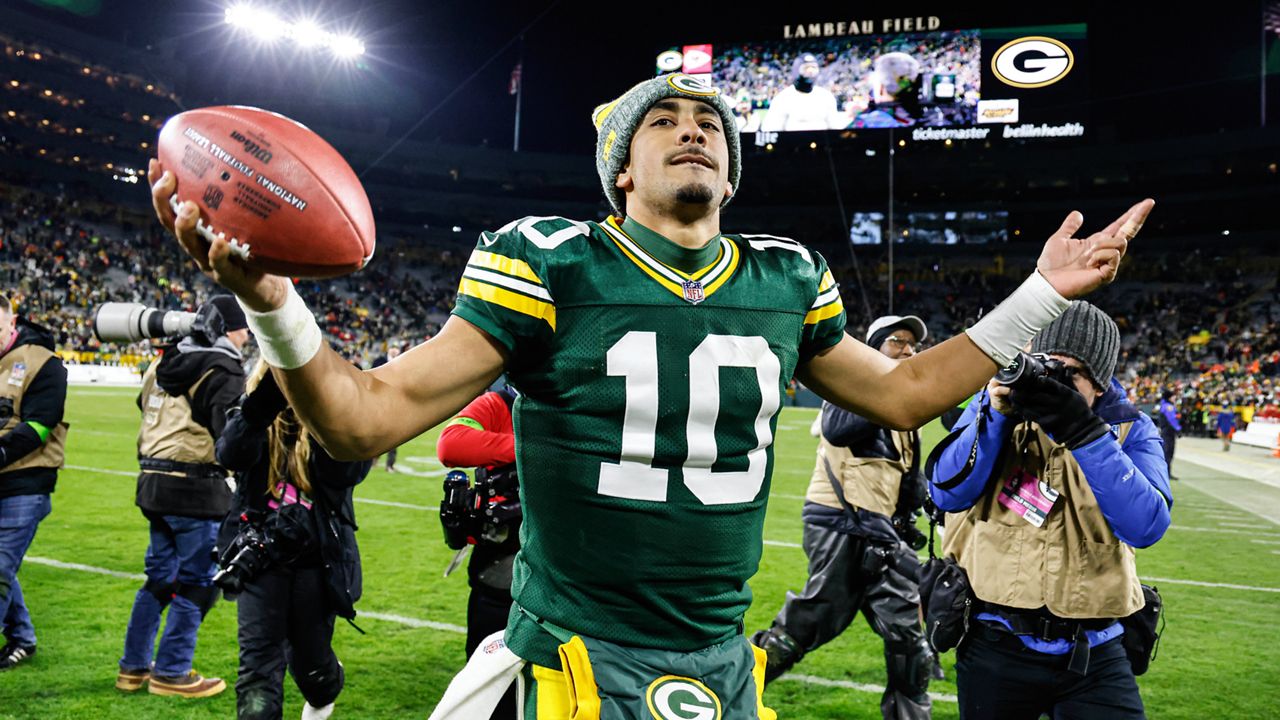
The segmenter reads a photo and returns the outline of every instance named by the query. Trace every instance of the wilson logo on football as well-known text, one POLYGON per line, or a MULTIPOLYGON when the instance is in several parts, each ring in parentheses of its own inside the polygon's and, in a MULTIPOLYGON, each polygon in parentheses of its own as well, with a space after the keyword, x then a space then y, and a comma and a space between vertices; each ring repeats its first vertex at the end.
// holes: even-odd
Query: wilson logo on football
POLYGON ((1039 88, 1058 82, 1070 72, 1074 64, 1074 55, 1068 46, 1053 38, 1038 36, 1019 38, 1004 45, 993 55, 991 63, 992 71, 1001 82, 1017 88, 1039 88))
POLYGON ((649 687, 646 694, 647 704, 655 720, 722 720, 722 709, 720 700, 711 690, 701 683, 693 679, 667 675, 656 680, 649 687))
POLYGON ((682 74, 674 74, 668 80, 669 84, 676 89, 687 94, 699 96, 715 96, 719 94, 719 89, 712 85, 706 80, 701 77, 682 74))

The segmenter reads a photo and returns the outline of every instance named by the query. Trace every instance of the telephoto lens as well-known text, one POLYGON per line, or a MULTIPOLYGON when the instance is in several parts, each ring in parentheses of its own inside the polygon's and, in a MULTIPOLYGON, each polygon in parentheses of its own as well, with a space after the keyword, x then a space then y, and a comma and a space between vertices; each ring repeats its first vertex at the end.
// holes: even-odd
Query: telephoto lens
POLYGON ((94 312, 91 324, 95 335, 101 342, 136 342, 147 339, 190 335, 197 313, 158 310, 139 303, 108 302, 101 305, 94 312))

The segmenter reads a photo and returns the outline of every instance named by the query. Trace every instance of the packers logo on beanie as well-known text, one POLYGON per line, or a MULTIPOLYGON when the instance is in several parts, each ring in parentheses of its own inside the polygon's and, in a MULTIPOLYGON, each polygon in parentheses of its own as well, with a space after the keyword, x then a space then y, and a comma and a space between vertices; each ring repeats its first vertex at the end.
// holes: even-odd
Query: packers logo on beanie
MULTIPOLYGON (((655 102, 672 97, 684 97, 705 102, 716 110, 724 127, 729 154, 729 182, 736 190, 741 174, 741 150, 740 139, 733 113, 717 88, 698 76, 676 73, 656 77, 637 84, 617 99, 599 106, 593 111, 592 120, 597 132, 596 165, 604 193, 615 213, 620 216, 625 214, 624 194, 615 184, 618 175, 626 163, 631 143, 638 125, 655 102)), ((727 204, 731 198, 726 198, 721 206, 727 204)))

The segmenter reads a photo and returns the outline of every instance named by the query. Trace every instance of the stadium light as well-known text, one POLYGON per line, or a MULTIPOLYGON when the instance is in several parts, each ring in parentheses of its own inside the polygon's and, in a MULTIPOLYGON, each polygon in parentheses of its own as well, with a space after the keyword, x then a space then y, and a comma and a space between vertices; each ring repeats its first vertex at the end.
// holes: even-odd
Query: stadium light
POLYGON ((338 35, 322 29, 316 21, 309 19, 292 22, 284 21, 270 11, 254 8, 247 5, 237 4, 226 8, 224 16, 227 23, 250 33, 264 42, 271 42, 286 38, 307 49, 326 48, 339 58, 350 59, 365 53, 365 45, 360 39, 349 35, 338 35))

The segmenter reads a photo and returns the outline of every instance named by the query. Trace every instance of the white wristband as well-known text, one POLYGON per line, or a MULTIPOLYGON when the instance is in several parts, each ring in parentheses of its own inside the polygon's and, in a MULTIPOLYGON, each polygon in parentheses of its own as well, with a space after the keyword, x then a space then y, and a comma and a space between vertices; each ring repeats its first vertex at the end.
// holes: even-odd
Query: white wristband
POLYGON ((292 284, 288 281, 288 292, 285 303, 280 308, 267 312, 255 312, 240 302, 246 316, 248 326, 256 338, 264 360, 271 366, 282 369, 293 369, 306 364, 319 352, 322 342, 322 332, 314 317, 292 284))
POLYGON ((1008 366, 1034 336, 1063 313, 1071 302, 1057 292, 1047 280, 1037 270, 1016 290, 994 309, 971 327, 966 332, 976 345, 1002 368, 1008 366))

